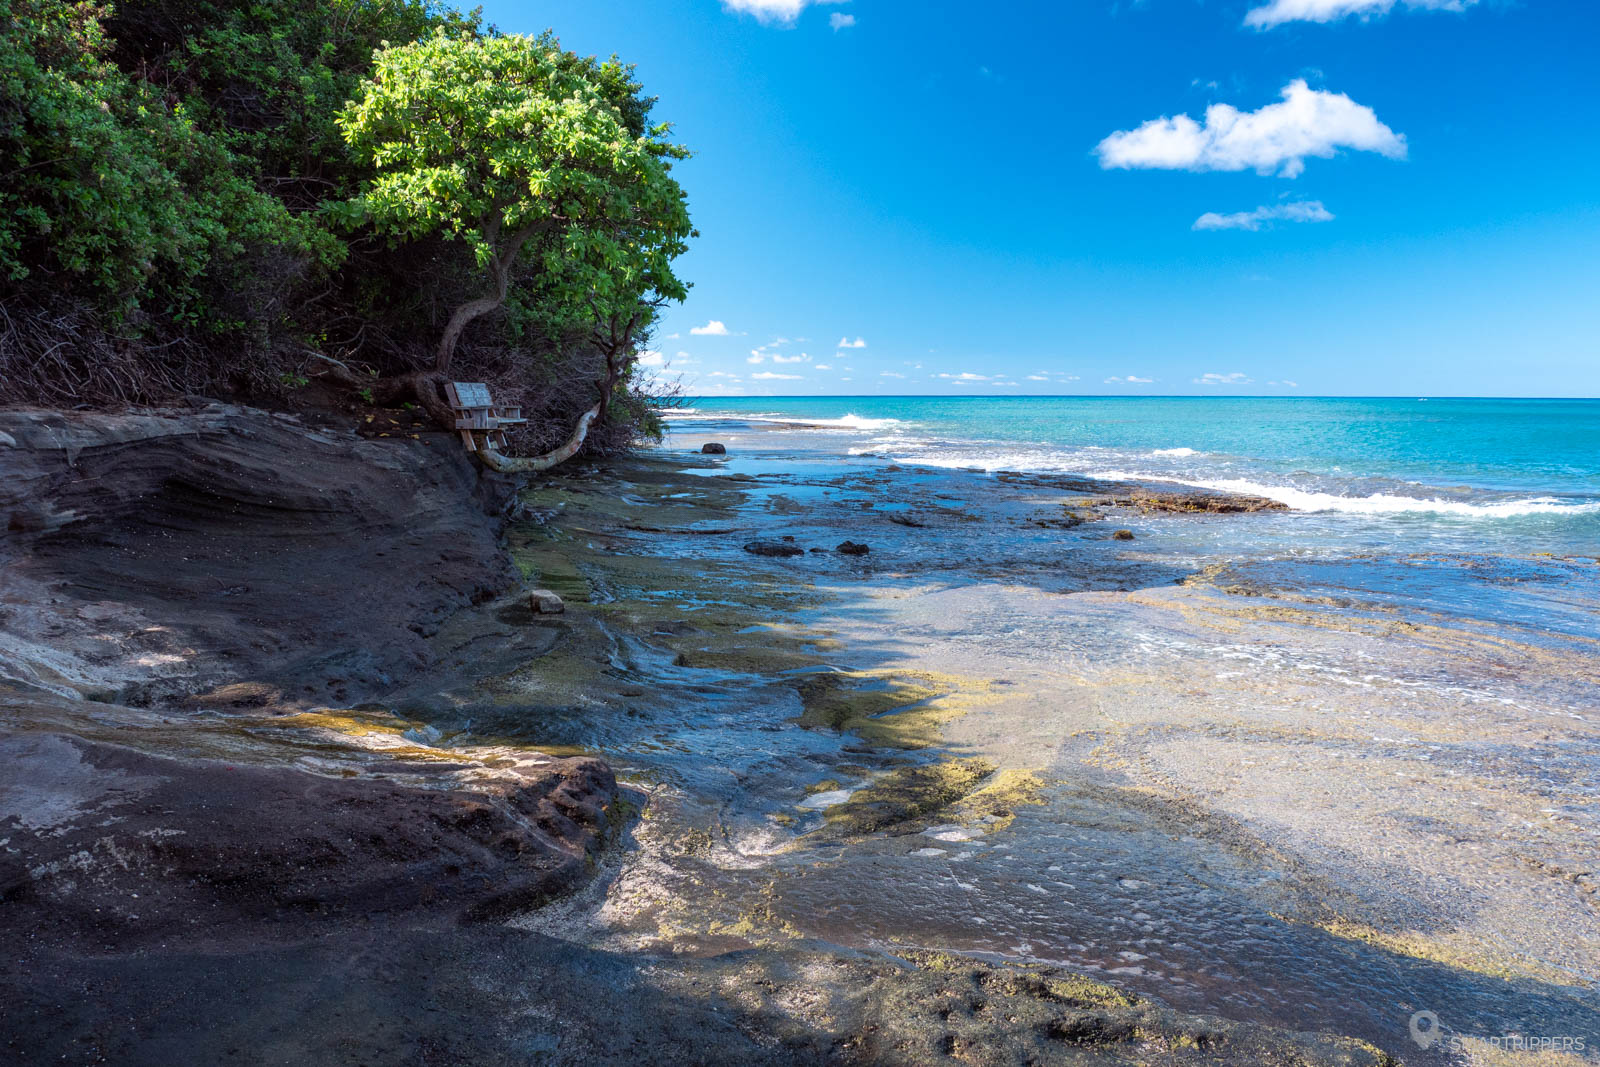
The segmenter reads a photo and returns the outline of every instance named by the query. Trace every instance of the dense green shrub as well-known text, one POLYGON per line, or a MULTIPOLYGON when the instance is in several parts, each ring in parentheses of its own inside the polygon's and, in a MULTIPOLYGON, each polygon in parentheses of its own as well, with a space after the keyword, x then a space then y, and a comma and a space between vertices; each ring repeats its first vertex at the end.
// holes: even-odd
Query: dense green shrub
MULTIPOLYGON (((566 53, 553 37, 509 38, 434 0, 346 0, 298 5, 245 0, 131 0, 119 8, 65 0, 0 0, 0 372, 0 401, 158 400, 179 392, 284 394, 338 365, 341 378, 380 381, 433 367, 452 311, 492 293, 495 306, 462 322, 455 372, 485 378, 544 414, 551 427, 531 426, 534 444, 613 383, 618 348, 642 345, 656 307, 686 290, 671 269, 690 232, 681 191, 667 172, 679 156, 627 65, 566 53), (383 103, 402 87, 373 75, 385 69, 433 84, 436 109, 417 122, 383 103), (494 276, 487 249, 538 215, 544 222, 504 260, 503 279, 494 276), (496 83, 506 63, 523 63, 540 76, 519 88, 496 83), (451 103, 471 102, 489 122, 452 125, 451 103), (522 196, 486 180, 512 164, 520 167, 522 196), (455 197, 436 184, 453 174, 479 184, 455 197), (395 135, 413 147, 403 159, 387 146, 395 135)), ((625 375, 607 442, 623 439, 653 423, 629 392, 625 375)))
POLYGON ((58 295, 79 295, 116 319, 135 311, 165 315, 178 325, 216 327, 223 325, 205 313, 204 282, 254 247, 272 247, 325 262, 337 254, 334 243, 241 175, 234 155, 216 139, 196 128, 185 108, 170 106, 149 83, 130 78, 107 60, 99 9, 89 4, 31 0, 0 0, 9 27, 0 41, 0 266, 10 283, 29 281, 58 295))

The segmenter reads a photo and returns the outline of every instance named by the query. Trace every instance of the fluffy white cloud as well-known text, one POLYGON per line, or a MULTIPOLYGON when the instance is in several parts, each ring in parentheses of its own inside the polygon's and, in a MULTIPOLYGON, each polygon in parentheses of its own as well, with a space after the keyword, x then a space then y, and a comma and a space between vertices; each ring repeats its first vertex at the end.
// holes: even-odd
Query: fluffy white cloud
POLYGON ((963 372, 958 374, 944 373, 938 373, 939 378, 966 382, 985 381, 989 380, 987 376, 969 372, 963 372))
POLYGON ((662 352, 651 350, 646 350, 639 353, 637 360, 638 365, 644 367, 660 367, 664 366, 666 361, 662 352))
POLYGON ((898 379, 904 379, 906 376, 900 373, 889 371, 881 371, 880 376, 882 377, 898 379))
POLYGON ((854 15, 839 13, 835 12, 830 15, 829 20, 830 27, 836 32, 842 29, 855 26, 857 21, 854 15))
POLYGON ((821 371, 831 370, 832 366, 830 364, 820 363, 815 365, 815 369, 821 371))
POLYGON ((859 335, 853 342, 847 338, 841 338, 836 347, 839 349, 862 349, 867 347, 867 343, 859 335))
POLYGON ((1293 222, 1327 222, 1335 218, 1320 201, 1305 201, 1258 207, 1252 211, 1223 214, 1208 212, 1199 217, 1191 226, 1195 231, 1233 229, 1259 231, 1265 223, 1279 220, 1293 222))
MULTIPOLYGON (((1292 21, 1331 22, 1353 15, 1366 19, 1386 15, 1397 5, 1397 0, 1269 0, 1271 1, 1246 13, 1244 25, 1260 29, 1266 29, 1292 21)), ((1431 10, 1460 12, 1475 4, 1478 0, 1400 0, 1404 7, 1410 10, 1431 10)))
POLYGON ((811 358, 808 354, 803 353, 794 356, 772 355, 773 362, 781 364, 806 363, 811 361, 811 358))
POLYGON ((689 332, 693 335, 708 336, 729 336, 730 332, 724 323, 718 320, 711 320, 705 325, 691 328, 689 332))
POLYGON ((1044 375, 1027 375, 1025 380, 1042 382, 1050 380, 1044 375))
POLYGON ((747 358, 747 362, 751 364, 759 364, 765 362, 766 356, 759 350, 752 350, 751 354, 747 358))
POLYGON ((1214 386, 1245 385, 1253 383, 1253 379, 1240 372, 1225 374, 1211 372, 1191 380, 1194 384, 1214 386))
POLYGON ((1151 120, 1133 130, 1115 132, 1100 142, 1096 149, 1102 168, 1142 168, 1232 171, 1250 169, 1291 178, 1303 173, 1306 156, 1330 158, 1341 148, 1376 152, 1393 159, 1405 159, 1407 151, 1406 139, 1378 120, 1372 109, 1355 103, 1346 95, 1311 89, 1303 78, 1294 80, 1282 90, 1282 101, 1246 113, 1224 103, 1208 106, 1203 125, 1187 115, 1151 120))
POLYGON ((789 380, 802 380, 802 376, 765 371, 755 373, 751 375, 751 380, 762 381, 789 380))
POLYGON ((1153 379, 1130 374, 1125 377, 1114 376, 1104 379, 1104 384, 1149 384, 1153 382, 1153 379))
POLYGON ((760 22, 792 25, 805 8, 817 3, 826 4, 843 2, 843 0, 723 0, 724 9, 737 13, 754 15, 760 22))

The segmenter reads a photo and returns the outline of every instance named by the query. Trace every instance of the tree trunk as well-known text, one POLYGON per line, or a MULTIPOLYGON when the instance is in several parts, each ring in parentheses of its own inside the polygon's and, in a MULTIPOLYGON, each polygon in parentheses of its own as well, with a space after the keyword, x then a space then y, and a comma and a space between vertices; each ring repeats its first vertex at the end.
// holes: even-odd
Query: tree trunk
MULTIPOLYGON (((490 269, 493 288, 490 293, 459 306, 451 315, 437 349, 434 370, 441 376, 448 374, 455 350, 461 334, 471 321, 500 307, 507 298, 511 268, 521 248, 529 238, 549 224, 545 220, 524 226, 509 239, 504 250, 491 261, 490 269)), ((497 222, 485 236, 492 243, 494 233, 499 226, 497 222)))
POLYGON ((591 424, 600 415, 605 403, 602 399, 581 416, 571 437, 560 447, 543 455, 534 457, 508 457, 499 453, 487 442, 477 453, 487 468, 502 473, 528 473, 548 470, 569 459, 582 448, 591 424))

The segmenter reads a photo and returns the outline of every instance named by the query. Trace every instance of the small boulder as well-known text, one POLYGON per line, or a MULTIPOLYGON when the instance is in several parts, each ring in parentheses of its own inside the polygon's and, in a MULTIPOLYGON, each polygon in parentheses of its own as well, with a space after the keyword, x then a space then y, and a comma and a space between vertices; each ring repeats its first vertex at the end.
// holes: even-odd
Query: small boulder
POLYGON ((841 554, 853 556, 862 556, 869 553, 871 548, 866 544, 847 540, 837 545, 837 551, 841 554))
POLYGON ((1112 539, 1122 541, 1130 541, 1135 539, 1135 536, 1131 530, 1125 529, 1118 529, 1112 533, 1112 539))
POLYGON ((529 604, 535 614, 560 614, 564 612, 564 603, 560 597, 552 591, 541 589, 534 589, 529 591, 529 604))
POLYGON ((795 544, 779 541, 754 541, 743 545, 744 551, 757 555, 773 557, 789 557, 803 554, 805 550, 795 544))
POLYGON ((722 443, 714 442, 706 442, 701 449, 701 453, 711 455, 726 455, 726 447, 722 443))

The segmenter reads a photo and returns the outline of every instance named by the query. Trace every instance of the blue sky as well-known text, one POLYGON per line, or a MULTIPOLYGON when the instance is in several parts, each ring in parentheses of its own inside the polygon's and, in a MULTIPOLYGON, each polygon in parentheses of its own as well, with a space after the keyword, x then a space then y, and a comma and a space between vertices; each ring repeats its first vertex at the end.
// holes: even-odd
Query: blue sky
POLYGON ((700 235, 681 267, 694 286, 687 304, 670 310, 654 347, 693 392, 746 394, 1041 393, 1598 396, 1600 385, 1600 5, 1581 0, 1109 0, 956 4, 933 0, 548 0, 492 0, 484 14, 507 32, 554 29, 568 47, 630 60, 694 157, 679 169, 700 235))

